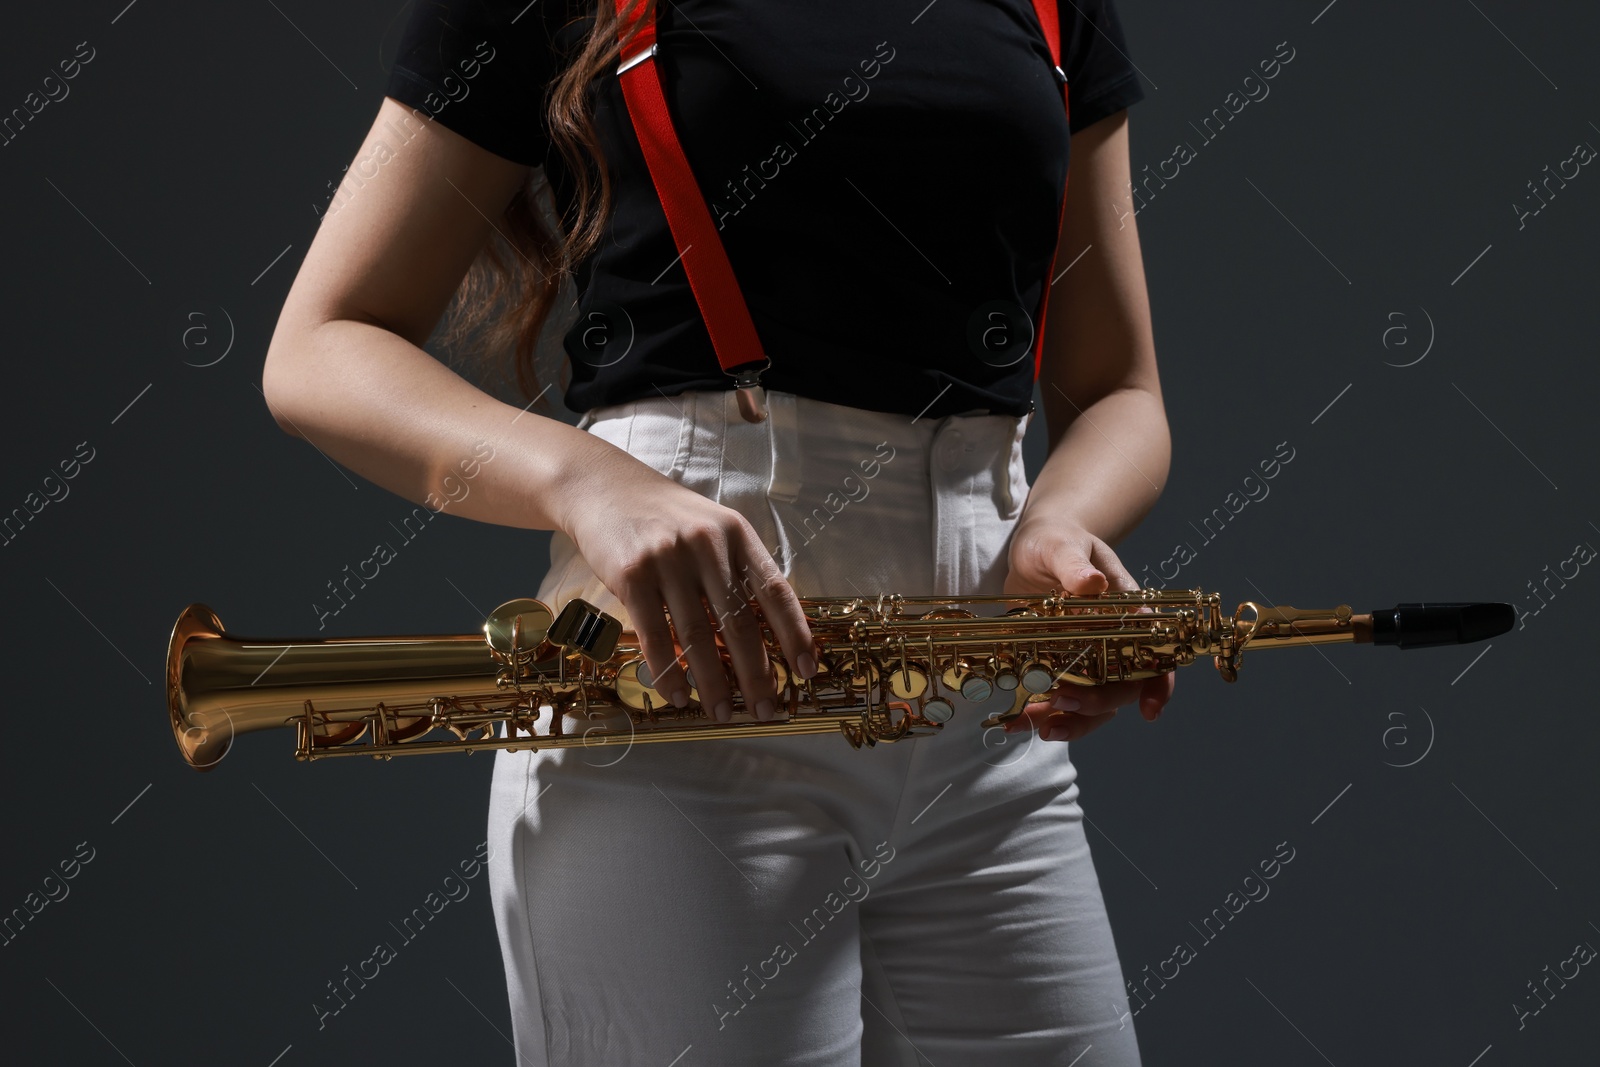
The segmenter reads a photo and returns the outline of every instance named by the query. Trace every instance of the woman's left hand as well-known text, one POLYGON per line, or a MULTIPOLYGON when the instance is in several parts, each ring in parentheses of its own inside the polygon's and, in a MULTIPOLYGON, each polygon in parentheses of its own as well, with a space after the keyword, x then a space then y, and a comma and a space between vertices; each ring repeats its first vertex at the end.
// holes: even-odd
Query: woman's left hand
MULTIPOLYGON (((1141 588, 1107 543, 1077 524, 1042 518, 1031 521, 1025 515, 1015 528, 1008 559, 1010 570, 1003 589, 1006 594, 1046 593, 1054 589, 1070 595, 1090 596, 1106 591, 1134 591, 1141 588)), ((1175 689, 1175 671, 1138 681, 1122 681, 1090 686, 1064 681, 1025 706, 1023 714, 1006 725, 1007 732, 1037 729, 1042 740, 1077 741, 1111 720, 1119 708, 1137 703, 1142 716, 1152 723, 1158 718, 1175 689)))

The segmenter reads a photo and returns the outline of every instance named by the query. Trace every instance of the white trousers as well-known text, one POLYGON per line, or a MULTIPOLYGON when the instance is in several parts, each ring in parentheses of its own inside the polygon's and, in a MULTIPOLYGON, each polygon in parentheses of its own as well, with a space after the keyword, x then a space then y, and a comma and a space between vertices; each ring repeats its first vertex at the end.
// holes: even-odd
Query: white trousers
MULTIPOLYGON (((699 1067, 703 1065, 1015 1067, 1135 1067, 1140 1062, 1118 959, 1087 841, 1069 746, 977 725, 1010 699, 1000 692, 985 706, 962 701, 941 734, 858 750, 836 735, 615 746, 496 754, 489 819, 490 881, 508 985, 518 1062, 533 1067, 699 1067)), ((771 415, 762 425, 743 422, 730 392, 695 392, 594 410, 579 424, 661 472, 748 517, 799 595, 1000 593, 1010 535, 1028 490, 1020 446, 1027 419, 988 415, 916 420, 768 392, 771 415)), ((568 538, 557 533, 539 598, 555 609, 579 595, 630 624, 621 603, 600 584, 568 538)))

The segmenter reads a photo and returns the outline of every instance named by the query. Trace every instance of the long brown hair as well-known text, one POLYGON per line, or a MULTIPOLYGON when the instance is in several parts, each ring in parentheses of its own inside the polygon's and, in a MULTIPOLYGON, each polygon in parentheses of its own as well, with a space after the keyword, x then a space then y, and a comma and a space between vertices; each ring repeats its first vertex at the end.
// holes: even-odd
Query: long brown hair
MULTIPOLYGON (((570 218, 558 218, 551 186, 543 167, 536 167, 525 184, 509 202, 452 300, 441 340, 451 352, 474 351, 478 368, 503 383, 510 377, 525 400, 540 395, 539 364, 553 361, 539 359, 542 335, 576 265, 599 246, 612 205, 612 183, 592 120, 590 89, 593 78, 614 65, 624 43, 618 41, 616 0, 596 0, 593 26, 580 43, 572 60, 550 83, 543 106, 551 138, 574 182, 570 218)), ((628 36, 629 41, 653 14, 654 0, 630 0, 628 17, 643 6, 645 13, 628 36)))

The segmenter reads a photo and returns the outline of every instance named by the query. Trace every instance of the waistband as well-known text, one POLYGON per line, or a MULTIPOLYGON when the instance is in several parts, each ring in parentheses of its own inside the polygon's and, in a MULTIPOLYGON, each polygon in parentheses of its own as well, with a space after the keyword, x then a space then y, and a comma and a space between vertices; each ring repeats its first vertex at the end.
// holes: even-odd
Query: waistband
POLYGON ((576 424, 647 460, 670 450, 675 460, 662 473, 681 478, 695 450, 696 437, 721 439, 722 468, 765 469, 769 476, 767 490, 775 500, 793 501, 799 490, 799 457, 821 445, 853 440, 869 448, 884 441, 897 452, 908 451, 926 456, 930 472, 951 475, 991 472, 1001 494, 1001 513, 1016 515, 1028 490, 1021 468, 1021 446, 1033 414, 1012 415, 983 412, 927 418, 854 407, 775 390, 766 391, 768 418, 762 423, 747 423, 739 413, 733 390, 704 390, 652 397, 589 409, 576 424))
POLYGON ((729 436, 758 434, 770 437, 776 450, 801 451, 809 440, 836 440, 843 436, 888 443, 895 447, 928 452, 936 458, 954 458, 955 451, 1006 456, 1014 445, 1020 445, 1034 414, 996 414, 983 411, 927 418, 832 403, 774 389, 766 389, 766 422, 745 422, 741 415, 733 390, 694 390, 669 397, 663 395, 590 408, 577 423, 581 430, 624 419, 692 418, 700 431, 729 436))

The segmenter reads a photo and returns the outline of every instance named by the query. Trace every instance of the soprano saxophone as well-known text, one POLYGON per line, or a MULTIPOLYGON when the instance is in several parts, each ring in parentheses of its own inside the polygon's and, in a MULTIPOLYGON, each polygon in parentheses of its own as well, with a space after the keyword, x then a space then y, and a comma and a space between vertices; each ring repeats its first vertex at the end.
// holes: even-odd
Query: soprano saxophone
MULTIPOLYGON (((1516 617, 1512 605, 1496 603, 1412 603, 1356 615, 1348 605, 1316 611, 1246 602, 1226 617, 1218 594, 1198 590, 1143 589, 1090 596, 1032 595, 825 597, 799 599, 816 643, 817 674, 804 680, 792 674, 768 625, 760 625, 780 704, 775 717, 761 722, 734 691, 731 721, 718 723, 699 703, 691 678, 690 704, 679 710, 654 689, 637 638, 614 617, 577 598, 556 614, 537 599, 513 599, 492 611, 477 634, 270 640, 230 636, 210 607, 194 603, 179 616, 170 639, 166 673, 170 724, 184 760, 202 770, 217 764, 238 734, 285 728, 294 731, 296 759, 548 748, 839 732, 855 748, 936 733, 955 715, 954 695, 978 704, 1007 692, 1013 703, 979 724, 989 729, 1022 715, 1025 704, 1061 683, 1089 686, 1153 677, 1209 655, 1225 681, 1234 682, 1245 649, 1340 643, 1389 644, 1404 648, 1477 641, 1509 631, 1516 617)), ((724 667, 731 660, 718 637, 724 667)))

